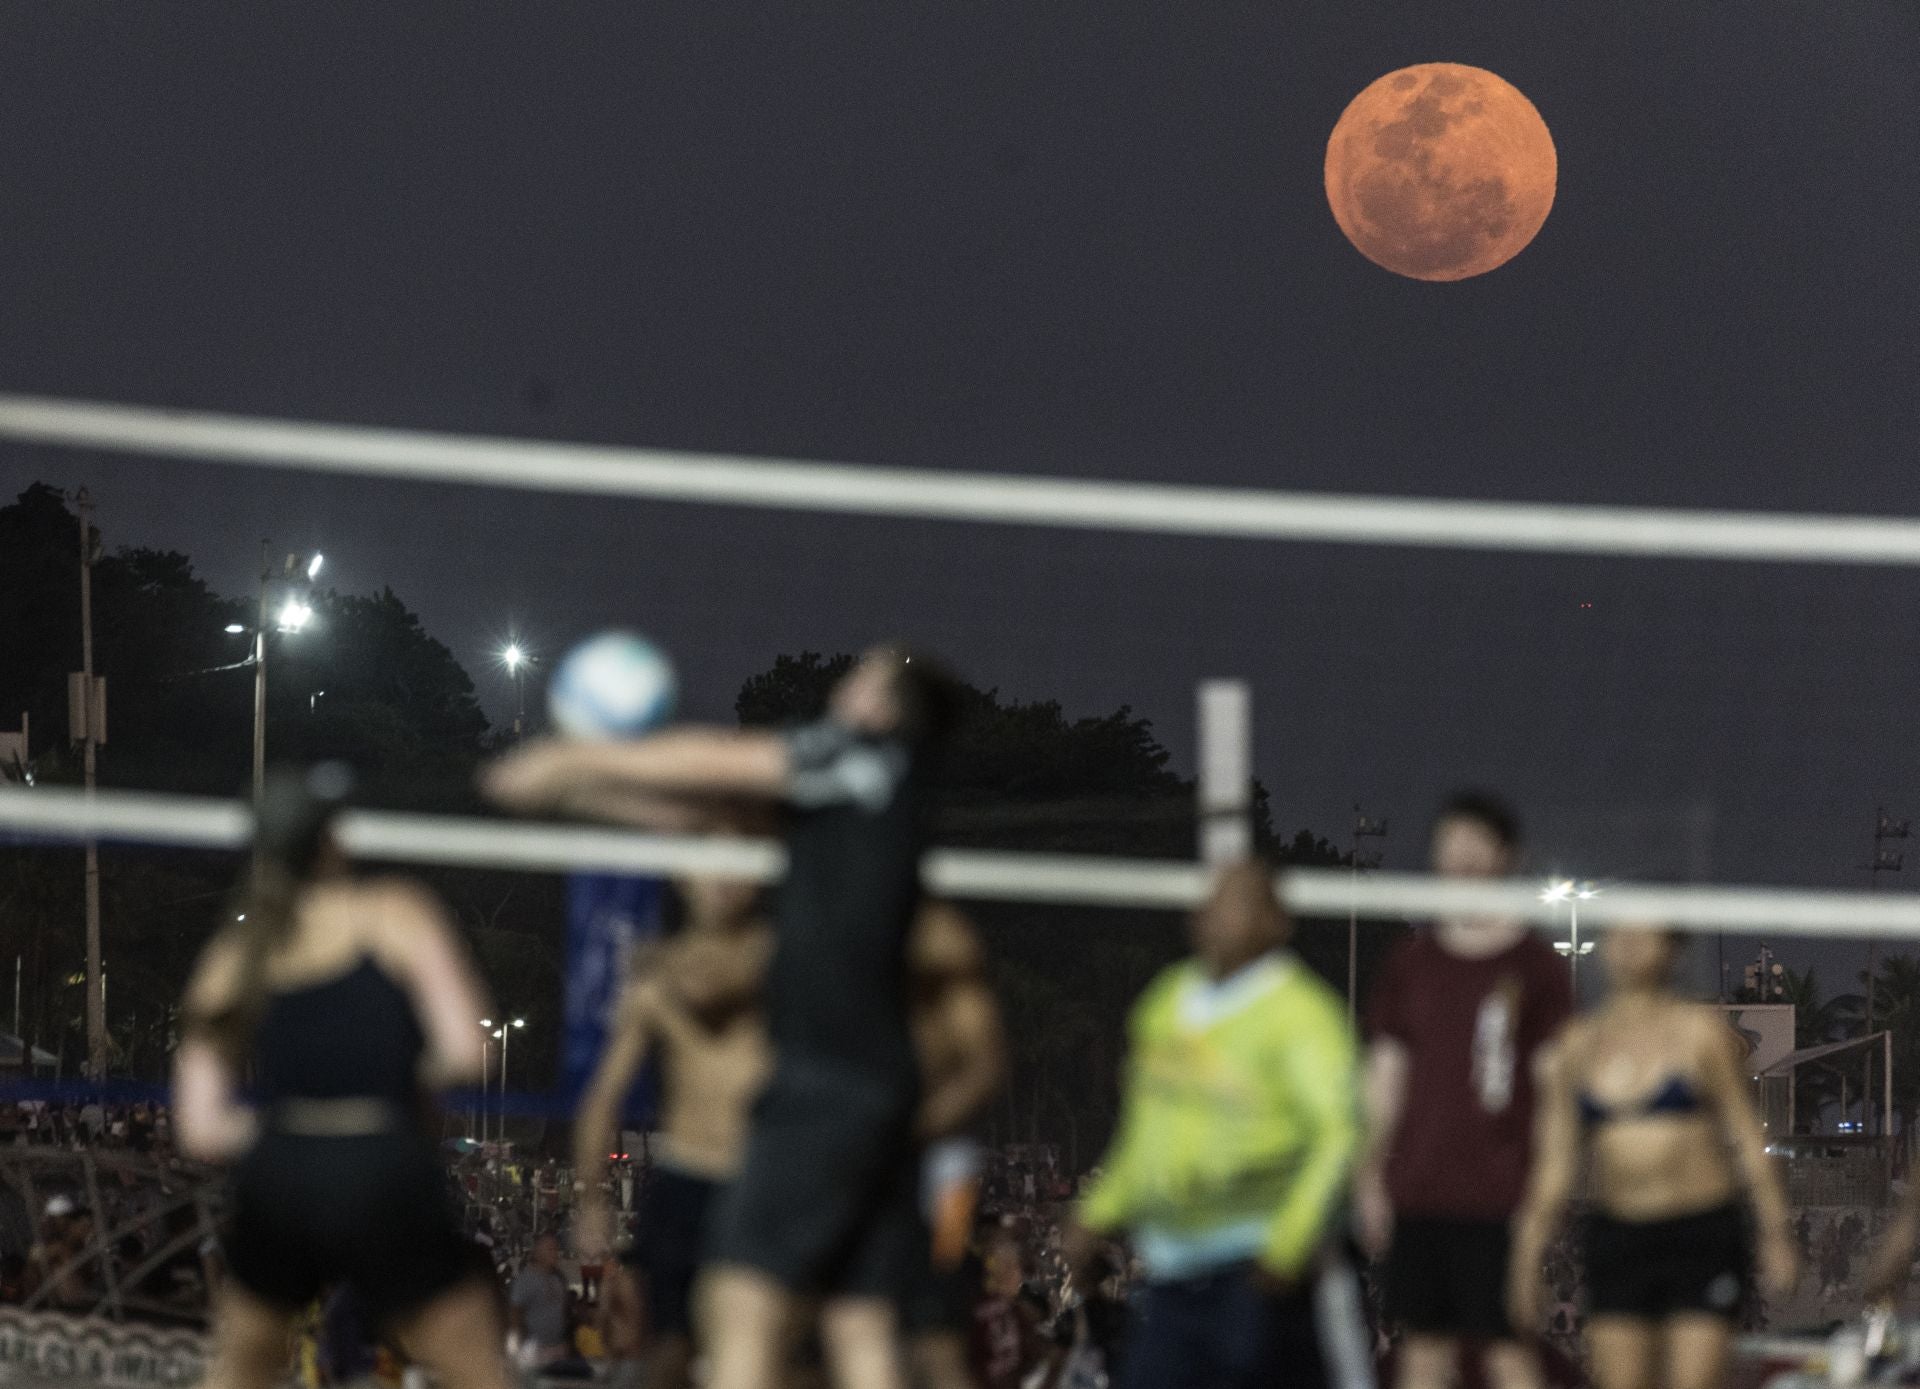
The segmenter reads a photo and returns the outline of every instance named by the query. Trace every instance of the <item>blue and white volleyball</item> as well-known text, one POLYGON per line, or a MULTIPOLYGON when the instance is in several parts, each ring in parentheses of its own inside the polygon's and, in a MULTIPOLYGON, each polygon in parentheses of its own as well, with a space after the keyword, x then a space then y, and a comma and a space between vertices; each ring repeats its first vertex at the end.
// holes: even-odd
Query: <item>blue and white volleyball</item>
POLYGON ((597 634, 574 647, 560 662, 548 687, 549 715, 554 728, 566 736, 585 739, 634 737, 658 727, 672 717, 677 697, 677 680, 671 662, 656 645, 632 633, 614 631, 597 634))

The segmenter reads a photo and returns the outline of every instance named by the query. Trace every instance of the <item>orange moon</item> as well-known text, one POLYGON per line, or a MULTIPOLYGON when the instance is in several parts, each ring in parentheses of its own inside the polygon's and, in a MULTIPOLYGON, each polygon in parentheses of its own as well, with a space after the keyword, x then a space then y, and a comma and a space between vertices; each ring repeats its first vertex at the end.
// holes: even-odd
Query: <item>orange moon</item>
POLYGON ((1330 136, 1325 157, 1325 187, 1332 213, 1346 237, 1368 260, 1402 275, 1428 281, 1457 281, 1495 269, 1526 248, 1543 225, 1554 201, 1558 158, 1547 126, 1527 97, 1495 73, 1460 64, 1430 63, 1400 69, 1374 81, 1349 103, 1330 136))

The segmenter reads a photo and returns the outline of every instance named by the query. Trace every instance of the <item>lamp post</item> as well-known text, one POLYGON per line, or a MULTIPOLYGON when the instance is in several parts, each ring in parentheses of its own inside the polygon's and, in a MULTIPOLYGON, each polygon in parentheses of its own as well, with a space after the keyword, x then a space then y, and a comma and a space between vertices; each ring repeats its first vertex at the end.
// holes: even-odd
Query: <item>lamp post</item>
MULTIPOLYGON (((285 584, 312 583, 322 568, 323 556, 317 553, 304 558, 289 552, 282 570, 277 576, 268 561, 268 541, 262 540, 262 565, 256 623, 253 630, 254 702, 252 771, 254 801, 258 803, 263 793, 265 764, 266 684, 267 637, 271 585, 277 580, 285 584), (304 581, 298 577, 304 571, 304 581)), ((303 590, 291 591, 274 620, 276 631, 290 634, 302 630, 312 619, 313 611, 303 590)), ((239 624, 229 624, 225 631, 236 635, 246 630, 239 624)))
POLYGON ((536 658, 516 640, 511 640, 498 657, 514 681, 516 697, 516 716, 513 728, 515 739, 525 735, 526 710, 524 692, 524 672, 528 666, 535 663, 536 658))
POLYGON ((524 1018, 514 1018, 509 1022, 503 1021, 500 1027, 493 1035, 501 1041, 501 1061, 499 1127, 498 1137, 504 1142, 504 1129, 507 1081, 507 1066, 512 1030, 524 1029, 526 1025, 524 1018))
POLYGON ((1548 885, 1540 894, 1540 901, 1550 903, 1565 902, 1569 909, 1569 939, 1553 943, 1556 952, 1568 957, 1570 965, 1570 982, 1574 997, 1578 998, 1578 967, 1581 958, 1594 950, 1594 942, 1581 940, 1578 925, 1578 904, 1599 895, 1599 889, 1590 883, 1559 880, 1548 885))
MULTIPOLYGON (((82 486, 75 499, 79 519, 82 638, 82 669, 78 681, 78 700, 69 704, 79 711, 79 727, 74 730, 83 744, 83 775, 87 796, 91 797, 97 781, 97 748, 104 734, 104 690, 97 687, 93 667, 91 576, 98 541, 90 520, 93 504, 89 491, 82 486)), ((86 840, 83 877, 86 957, 85 1014, 89 1078, 97 1082, 105 1079, 108 1059, 101 925, 100 875, 97 840, 89 834, 86 840)))
POLYGON ((1349 1025, 1355 1025, 1357 1017, 1357 955, 1358 937, 1357 890, 1361 870, 1379 868, 1384 856, 1379 852, 1363 854, 1360 842, 1363 838, 1386 838, 1389 828, 1387 820, 1374 820, 1363 813, 1357 803, 1354 807, 1353 842, 1351 864, 1354 893, 1350 906, 1348 942, 1347 998, 1349 1025))
POLYGON ((490 1049, 489 1038, 496 1034, 488 1031, 492 1026, 492 1019, 481 1019, 479 1025, 483 1029, 482 1052, 482 1068, 480 1090, 477 1102, 479 1141, 484 1145, 487 1140, 488 1094, 488 1061, 490 1049))
MULTIPOLYGON (((1869 890, 1875 890, 1880 872, 1901 871, 1904 865, 1904 852, 1885 847, 1888 840, 1904 840, 1911 837, 1911 821, 1892 818, 1883 807, 1877 807, 1871 859, 1866 867, 1870 874, 1869 890)), ((1867 967, 1864 979, 1865 1002, 1862 1037, 1870 1037, 1874 1031, 1878 936, 1869 937, 1867 967)), ((1866 1047, 1864 1063, 1865 1076, 1862 1092, 1862 1133, 1868 1130, 1873 1090, 1873 1051, 1866 1047)), ((1884 1137, 1888 1127, 1888 1116, 1884 1111, 1880 1118, 1881 1132, 1884 1137)))

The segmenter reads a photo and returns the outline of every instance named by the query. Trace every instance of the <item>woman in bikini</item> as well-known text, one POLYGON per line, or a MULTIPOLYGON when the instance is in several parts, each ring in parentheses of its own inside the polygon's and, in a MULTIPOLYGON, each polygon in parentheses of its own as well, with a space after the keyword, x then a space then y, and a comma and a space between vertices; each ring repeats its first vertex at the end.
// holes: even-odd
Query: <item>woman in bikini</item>
POLYGON ((1742 1062, 1743 1047, 1718 1010, 1681 998, 1672 982, 1682 940, 1669 930, 1622 926, 1608 931, 1601 948, 1611 990, 1603 1006, 1567 1026, 1547 1065, 1534 1173, 1515 1229, 1509 1306, 1517 1330, 1532 1335, 1541 1325, 1545 1254, 1586 1167, 1590 1205, 1584 1237, 1589 1353, 1597 1389, 1714 1389, 1723 1382, 1731 1339, 1755 1272, 1769 1295, 1785 1295, 1798 1275, 1782 1182, 1768 1157, 1742 1062))

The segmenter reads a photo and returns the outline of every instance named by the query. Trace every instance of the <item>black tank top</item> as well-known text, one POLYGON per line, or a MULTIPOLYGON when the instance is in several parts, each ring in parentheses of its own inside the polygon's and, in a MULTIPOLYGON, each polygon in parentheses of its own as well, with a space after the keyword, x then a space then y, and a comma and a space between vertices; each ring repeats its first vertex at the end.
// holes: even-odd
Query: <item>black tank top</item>
POLYGON ((317 984, 273 994, 256 1032, 255 1049, 260 1096, 265 1103, 305 1099, 373 1098, 408 1104, 418 1095, 417 1070, 426 1039, 408 994, 369 957, 347 973, 317 984))
POLYGON ((777 939, 768 979, 768 1027, 780 1067, 811 1063, 861 1078, 873 1089, 906 1105, 917 1089, 918 1070, 908 1025, 907 942, 922 893, 918 868, 925 843, 925 786, 909 750, 897 743, 862 738, 829 720, 794 731, 789 738, 795 812, 787 835, 788 869, 777 899, 777 939))

